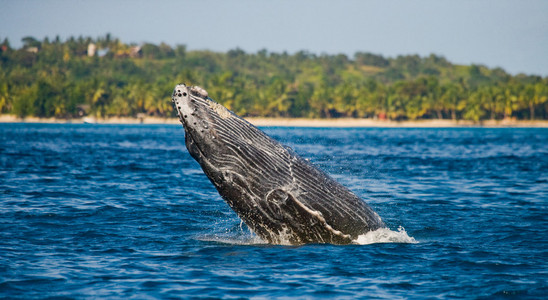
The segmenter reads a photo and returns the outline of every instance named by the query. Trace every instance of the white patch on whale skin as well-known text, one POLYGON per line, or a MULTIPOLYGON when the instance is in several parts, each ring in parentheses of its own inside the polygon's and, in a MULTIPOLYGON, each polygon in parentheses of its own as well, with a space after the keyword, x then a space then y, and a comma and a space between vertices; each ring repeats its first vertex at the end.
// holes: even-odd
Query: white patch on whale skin
POLYGON ((208 92, 204 89, 198 86, 194 86, 190 89, 193 94, 198 95, 204 98, 207 98, 208 96, 208 92))
POLYGON ((295 199, 296 203, 304 209, 323 224, 327 229, 335 235, 341 236, 341 237, 350 239, 351 237, 352 236, 342 233, 342 232, 335 229, 329 225, 321 213, 321 212, 314 210, 310 209, 305 205, 299 201, 295 199))
POLYGON ((222 105, 212 101, 209 101, 209 105, 211 109, 215 111, 222 119, 226 119, 231 117, 232 116, 230 112, 223 106, 222 105))
POLYGON ((222 119, 226 119, 231 117, 231 113, 222 105, 208 99, 208 92, 204 89, 198 86, 193 86, 190 88, 190 92, 194 95, 202 98, 208 100, 207 102, 210 108, 218 114, 222 119))

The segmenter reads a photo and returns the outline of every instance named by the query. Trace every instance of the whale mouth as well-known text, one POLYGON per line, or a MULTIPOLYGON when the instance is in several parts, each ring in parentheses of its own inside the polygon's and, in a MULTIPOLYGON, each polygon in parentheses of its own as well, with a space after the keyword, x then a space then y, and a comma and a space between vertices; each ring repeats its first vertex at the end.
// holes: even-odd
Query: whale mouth
MULTIPOLYGON (((207 160, 206 152, 202 149, 202 147, 195 137, 193 135, 193 131, 195 131, 191 126, 188 121, 183 118, 181 118, 181 124, 182 122, 184 129, 185 127, 185 144, 190 154, 194 157, 199 161, 207 160)), ((182 112, 178 112, 179 114, 182 112)))
POLYGON ((192 134, 187 131, 185 135, 185 142, 186 146, 189 151, 190 154, 194 156, 199 157, 199 160, 203 160, 207 159, 207 155, 206 157, 204 150, 200 147, 200 144, 196 142, 195 138, 192 135, 192 134))

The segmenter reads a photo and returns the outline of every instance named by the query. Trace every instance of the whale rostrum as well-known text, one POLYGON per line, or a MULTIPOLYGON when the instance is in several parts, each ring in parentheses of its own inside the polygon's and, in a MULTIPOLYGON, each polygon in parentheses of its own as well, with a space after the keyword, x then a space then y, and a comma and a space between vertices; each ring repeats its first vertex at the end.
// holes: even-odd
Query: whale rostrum
POLYGON ((385 226, 380 217, 360 198, 289 148, 276 141, 251 124, 208 97, 207 91, 197 86, 189 87, 180 83, 174 89, 172 99, 180 120, 185 130, 185 144, 190 154, 200 165, 221 196, 253 232, 268 243, 297 245, 310 243, 350 244, 360 235, 385 226))

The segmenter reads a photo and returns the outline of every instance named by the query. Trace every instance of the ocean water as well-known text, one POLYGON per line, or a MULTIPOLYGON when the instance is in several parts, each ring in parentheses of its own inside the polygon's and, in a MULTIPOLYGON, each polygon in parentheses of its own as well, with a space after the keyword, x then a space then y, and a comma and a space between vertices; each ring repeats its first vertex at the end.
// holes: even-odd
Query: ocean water
POLYGON ((363 236, 353 245, 342 246, 328 245, 278 246, 266 244, 252 234, 223 201, 184 146, 183 126, 51 124, 0 124, 0 298, 108 298, 112 299, 201 298, 334 298, 349 299, 362 298, 385 299, 463 298, 540 299, 548 296, 548 129, 509 128, 407 129, 362 128, 357 129, 297 128, 262 128, 270 135, 293 148, 366 200, 379 214, 392 230, 363 236))

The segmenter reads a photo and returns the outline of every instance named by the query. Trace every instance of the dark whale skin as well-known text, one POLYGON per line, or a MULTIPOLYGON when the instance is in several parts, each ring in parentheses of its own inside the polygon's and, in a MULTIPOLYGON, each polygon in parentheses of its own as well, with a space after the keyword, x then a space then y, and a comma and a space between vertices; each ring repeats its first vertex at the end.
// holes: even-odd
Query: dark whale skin
POLYGON ((350 244, 360 235, 385 226, 380 217, 360 198, 289 148, 268 136, 263 132, 210 98, 205 90, 199 87, 189 87, 180 83, 173 91, 172 100, 185 130, 185 143, 190 154, 200 165, 221 196, 246 224, 252 230, 262 239, 273 244, 299 245, 311 243, 350 244))

